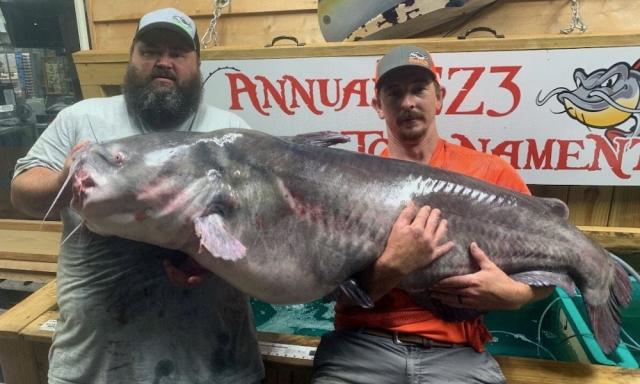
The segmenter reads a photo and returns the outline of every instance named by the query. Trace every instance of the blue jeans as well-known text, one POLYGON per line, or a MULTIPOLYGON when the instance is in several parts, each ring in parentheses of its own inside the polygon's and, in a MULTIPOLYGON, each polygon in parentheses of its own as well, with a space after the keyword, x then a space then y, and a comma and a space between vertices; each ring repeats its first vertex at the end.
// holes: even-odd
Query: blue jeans
POLYGON ((494 358, 487 352, 479 353, 467 346, 455 346, 448 348, 437 347, 427 348, 415 345, 399 344, 388 338, 366 334, 356 331, 334 331, 323 336, 314 358, 314 369, 313 384, 406 384, 441 383, 506 383, 506 380, 494 358))

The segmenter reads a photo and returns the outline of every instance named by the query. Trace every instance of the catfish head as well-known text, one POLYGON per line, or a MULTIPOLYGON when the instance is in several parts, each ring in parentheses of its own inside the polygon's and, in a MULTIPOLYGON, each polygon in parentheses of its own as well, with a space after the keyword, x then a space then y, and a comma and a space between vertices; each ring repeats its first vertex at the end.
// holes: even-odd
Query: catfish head
POLYGON ((205 217, 225 214, 220 207, 229 207, 233 200, 233 194, 223 187, 224 170, 219 160, 224 146, 211 146, 211 140, 225 140, 225 136, 213 139, 204 137, 200 134, 184 132, 170 133, 141 135, 93 145, 79 153, 72 168, 72 196, 71 207, 79 213, 90 230, 104 236, 116 236, 157 245, 162 247, 186 251, 198 245, 198 236, 195 223, 205 217))
POLYGON ((635 68, 624 62, 613 64, 609 69, 599 69, 587 75, 581 67, 575 70, 574 75, 575 89, 557 88, 548 93, 544 98, 540 99, 540 93, 535 103, 540 106, 547 102, 552 97, 557 94, 557 99, 564 107, 568 115, 588 127, 606 129, 620 125, 640 112, 640 72, 635 68))

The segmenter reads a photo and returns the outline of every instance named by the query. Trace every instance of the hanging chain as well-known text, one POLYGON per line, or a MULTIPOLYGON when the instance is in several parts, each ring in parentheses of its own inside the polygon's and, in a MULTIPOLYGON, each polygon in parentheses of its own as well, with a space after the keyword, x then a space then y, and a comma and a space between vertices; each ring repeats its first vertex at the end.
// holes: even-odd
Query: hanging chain
POLYGON ((207 49, 212 42, 214 46, 218 45, 216 26, 217 26, 217 22, 223 9, 229 5, 231 0, 213 0, 213 15, 207 30, 201 41, 203 48, 207 49))
POLYGON ((568 34, 572 32, 576 29, 580 30, 581 32, 585 32, 587 29, 587 25, 583 21, 579 13, 579 5, 578 0, 570 0, 571 2, 572 17, 571 24, 567 27, 559 31, 564 34, 568 34))

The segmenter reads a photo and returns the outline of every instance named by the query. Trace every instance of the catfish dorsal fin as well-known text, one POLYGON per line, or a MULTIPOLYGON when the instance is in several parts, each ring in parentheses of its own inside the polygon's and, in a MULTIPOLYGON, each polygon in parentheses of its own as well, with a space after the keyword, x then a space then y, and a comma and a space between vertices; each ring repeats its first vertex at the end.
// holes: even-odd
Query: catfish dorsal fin
POLYGON ((296 144, 313 145, 315 146, 326 147, 349 142, 350 138, 341 134, 342 133, 331 131, 321 131, 319 132, 314 132, 296 135, 294 136, 281 136, 280 139, 296 144))
POLYGON ((538 197, 548 209, 552 213, 568 221, 569 215, 569 208, 562 200, 555 198, 538 197))

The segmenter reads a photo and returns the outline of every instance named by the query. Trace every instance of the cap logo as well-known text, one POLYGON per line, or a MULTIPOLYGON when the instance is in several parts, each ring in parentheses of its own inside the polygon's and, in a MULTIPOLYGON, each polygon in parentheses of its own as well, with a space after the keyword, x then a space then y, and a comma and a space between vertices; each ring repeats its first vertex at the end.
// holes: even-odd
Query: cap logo
POLYGON ((178 24, 181 24, 181 28, 182 27, 190 31, 191 30, 191 26, 187 20, 186 20, 182 17, 178 15, 174 15, 173 18, 173 19, 177 21, 178 24))
POLYGON ((423 54, 423 53, 416 51, 412 51, 408 56, 408 63, 415 65, 418 65, 426 67, 430 69, 431 69, 432 65, 432 63, 429 56, 423 54))

